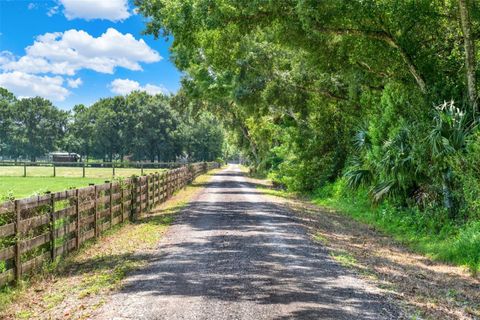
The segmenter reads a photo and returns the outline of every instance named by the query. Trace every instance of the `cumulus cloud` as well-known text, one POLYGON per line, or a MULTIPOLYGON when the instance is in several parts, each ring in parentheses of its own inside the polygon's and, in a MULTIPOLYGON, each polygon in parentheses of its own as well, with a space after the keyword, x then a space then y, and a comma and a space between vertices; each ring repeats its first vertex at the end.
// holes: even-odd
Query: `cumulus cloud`
POLYGON ((119 21, 127 19, 131 15, 129 11, 128 0, 105 0, 101 1, 95 0, 60 0, 60 2, 64 8, 64 14, 66 18, 70 20, 78 18, 87 20, 98 19, 103 19, 113 21, 119 21))
POLYGON ((39 96, 56 101, 63 101, 71 93, 67 89, 63 87, 63 78, 59 76, 52 77, 46 76, 38 76, 25 73, 23 72, 15 71, 0 74, 0 86, 5 88, 12 92, 17 96, 22 97, 28 97, 39 96))
POLYGON ((145 86, 141 86, 139 82, 133 80, 127 79, 116 79, 111 82, 109 86, 111 91, 114 93, 122 95, 126 95, 133 91, 145 91, 151 95, 162 93, 167 95, 168 91, 164 86, 159 86, 151 84, 146 84, 145 86))
POLYGON ((34 3, 29 3, 27 7, 29 10, 32 10, 37 8, 37 5, 34 3))
POLYGON ((81 84, 82 86, 83 82, 81 78, 73 79, 74 78, 70 78, 66 80, 69 87, 74 88, 78 88, 81 84))
POLYGON ((0 65, 8 63, 15 60, 15 56, 10 51, 6 51, 0 51, 0 65))
POLYGON ((73 29, 63 32, 48 33, 38 36, 32 45, 26 48, 26 55, 17 60, 0 64, 1 69, 8 71, 19 71, 27 73, 47 73, 60 74, 72 76, 80 69, 88 69, 103 73, 112 74, 117 66, 136 71, 142 70, 140 63, 153 63, 161 60, 161 56, 141 39, 137 40, 130 33, 123 34, 110 27, 106 32, 96 38, 84 31, 73 29))

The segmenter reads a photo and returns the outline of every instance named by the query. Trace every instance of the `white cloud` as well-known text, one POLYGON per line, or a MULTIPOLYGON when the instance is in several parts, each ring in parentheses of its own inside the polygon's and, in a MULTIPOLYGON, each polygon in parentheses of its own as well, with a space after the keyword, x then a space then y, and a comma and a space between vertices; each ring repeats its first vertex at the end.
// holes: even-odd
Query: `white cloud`
POLYGON ((111 82, 109 86, 112 92, 118 94, 122 95, 126 95, 133 91, 145 91, 151 95, 162 93, 167 95, 168 91, 165 87, 151 84, 146 84, 145 86, 141 86, 139 82, 133 80, 127 79, 116 79, 111 82))
POLYGON ((150 84, 146 84, 141 90, 153 95, 161 93, 164 94, 168 94, 169 92, 167 88, 162 85, 159 86, 150 84))
POLYGON ((73 76, 79 69, 88 69, 103 73, 112 74, 117 66, 136 71, 142 70, 140 63, 152 63, 161 60, 161 56, 141 39, 137 40, 130 33, 123 34, 110 27, 106 32, 96 38, 84 31, 72 29, 64 32, 47 33, 37 37, 34 43, 26 48, 26 55, 15 61, 0 63, 0 68, 7 71, 21 71, 27 73, 48 73, 68 75, 73 76))
POLYGON ((27 8, 30 10, 36 9, 37 7, 37 5, 36 4, 31 2, 31 3, 28 4, 27 8))
POLYGON ((131 15, 129 11, 128 0, 60 0, 60 2, 64 7, 64 14, 67 19, 71 20, 76 18, 80 18, 88 20, 97 19, 102 19, 114 21, 119 21, 127 19, 131 15))
POLYGON ((8 63, 15 60, 15 56, 9 51, 0 51, 0 65, 8 63))
POLYGON ((83 82, 81 78, 73 79, 74 78, 70 78, 66 80, 69 87, 74 88, 78 88, 81 84, 82 86, 83 82))
POLYGON ((0 86, 9 90, 19 97, 28 97, 39 96, 56 101, 63 101, 71 93, 67 89, 63 87, 63 78, 58 76, 53 77, 45 76, 39 76, 23 73, 25 72, 14 71, 0 74, 0 86))
POLYGON ((51 17, 56 14, 57 14, 59 10, 59 6, 55 6, 50 8, 49 9, 47 12, 47 16, 51 17))

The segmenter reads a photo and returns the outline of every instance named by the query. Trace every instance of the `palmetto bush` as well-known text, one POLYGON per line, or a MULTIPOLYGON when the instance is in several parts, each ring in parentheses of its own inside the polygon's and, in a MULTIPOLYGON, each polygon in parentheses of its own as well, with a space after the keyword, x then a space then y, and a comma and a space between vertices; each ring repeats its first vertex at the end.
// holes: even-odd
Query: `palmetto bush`
POLYGON ((405 198, 409 192, 416 184, 416 170, 413 158, 413 149, 411 139, 411 130, 406 123, 402 123, 391 135, 384 140, 383 144, 377 146, 371 145, 367 130, 360 130, 355 134, 353 144, 357 153, 351 160, 345 174, 347 181, 347 185, 352 188, 356 188, 362 186, 370 186, 370 194, 374 202, 378 202, 387 197, 405 198))
POLYGON ((437 201, 443 198, 443 206, 454 213, 457 211, 460 200, 455 198, 455 178, 450 164, 452 160, 463 156, 466 152, 467 140, 473 129, 465 114, 451 102, 446 102, 434 109, 433 121, 431 125, 427 126, 423 123, 410 121, 400 118, 395 127, 391 127, 384 138, 376 139, 377 144, 372 143, 371 130, 382 131, 375 128, 358 130, 353 137, 352 144, 356 154, 352 157, 346 170, 345 175, 349 187, 356 188, 362 185, 369 187, 371 199, 375 202, 379 202, 388 197, 396 200, 403 205, 413 202, 418 205, 425 206, 427 201, 437 201))

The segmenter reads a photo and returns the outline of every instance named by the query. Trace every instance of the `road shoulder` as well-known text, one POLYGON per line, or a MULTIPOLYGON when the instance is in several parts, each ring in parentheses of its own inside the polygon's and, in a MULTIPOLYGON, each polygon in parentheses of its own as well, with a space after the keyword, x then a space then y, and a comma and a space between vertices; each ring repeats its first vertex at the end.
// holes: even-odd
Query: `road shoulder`
POLYGON ((380 288, 385 290, 415 318, 436 319, 480 319, 480 282, 469 275, 467 271, 461 268, 433 261, 427 257, 412 252, 390 237, 385 235, 371 227, 356 221, 340 213, 314 205, 305 200, 287 196, 282 192, 276 192, 266 180, 250 179, 254 182, 263 185, 258 189, 264 192, 265 197, 289 208, 307 229, 313 241, 327 248, 330 252, 330 256, 345 267, 352 269, 360 277, 380 288))

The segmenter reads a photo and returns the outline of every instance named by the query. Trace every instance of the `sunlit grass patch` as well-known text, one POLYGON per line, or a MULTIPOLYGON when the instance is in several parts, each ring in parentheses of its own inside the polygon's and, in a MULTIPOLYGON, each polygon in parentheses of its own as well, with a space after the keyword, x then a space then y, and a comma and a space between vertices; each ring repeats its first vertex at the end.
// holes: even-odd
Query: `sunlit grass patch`
POLYGON ((65 293, 63 292, 56 292, 54 293, 45 295, 42 300, 46 303, 46 307, 49 309, 53 308, 54 307, 64 300, 65 296, 65 293))
POLYGON ((298 195, 294 193, 289 192, 285 190, 279 189, 275 189, 270 187, 259 185, 255 187, 263 193, 267 195, 269 195, 283 198, 290 199, 297 197, 298 195))
POLYGON ((115 261, 116 263, 112 269, 98 268, 103 271, 99 273, 94 271, 89 275, 84 276, 80 285, 76 288, 78 291, 78 298, 81 299, 91 295, 100 293, 101 291, 114 289, 118 287, 121 280, 124 279, 128 272, 132 271, 145 265, 145 261, 140 259, 136 260, 126 258, 121 260, 117 259, 115 261))
MULTIPOLYGON (((59 166, 55 167, 55 177, 74 178, 83 178, 83 169, 81 166, 77 167, 64 167, 59 166)), ((27 166, 26 169, 26 177, 53 177, 54 173, 54 168, 51 166, 27 166)), ((113 174, 113 168, 101 167, 85 167, 85 174, 86 178, 112 178, 113 174)), ((5 177, 23 177, 25 172, 25 168, 22 166, 0 166, 0 176, 5 177)), ((115 168, 115 176, 121 176, 126 177, 134 175, 140 175, 142 172, 142 168, 115 168)), ((146 174, 164 171, 166 169, 154 168, 144 168, 143 173, 146 174)))
POLYGON ((313 239, 317 242, 321 243, 323 245, 327 245, 328 243, 328 239, 320 233, 317 233, 313 235, 313 239))
POLYGON ((330 253, 330 256, 336 261, 343 266, 349 268, 355 267, 357 263, 357 262, 356 258, 347 252, 336 252, 334 251, 330 253))
POLYGON ((0 177, 0 202, 4 201, 7 198, 24 198, 35 195, 42 194, 48 191, 55 192, 81 187, 87 186, 91 183, 99 184, 106 180, 102 178, 76 178, 54 177, 0 177))
POLYGON ((34 314, 28 311, 24 310, 21 310, 17 312, 16 315, 18 319, 31 319, 34 314))

